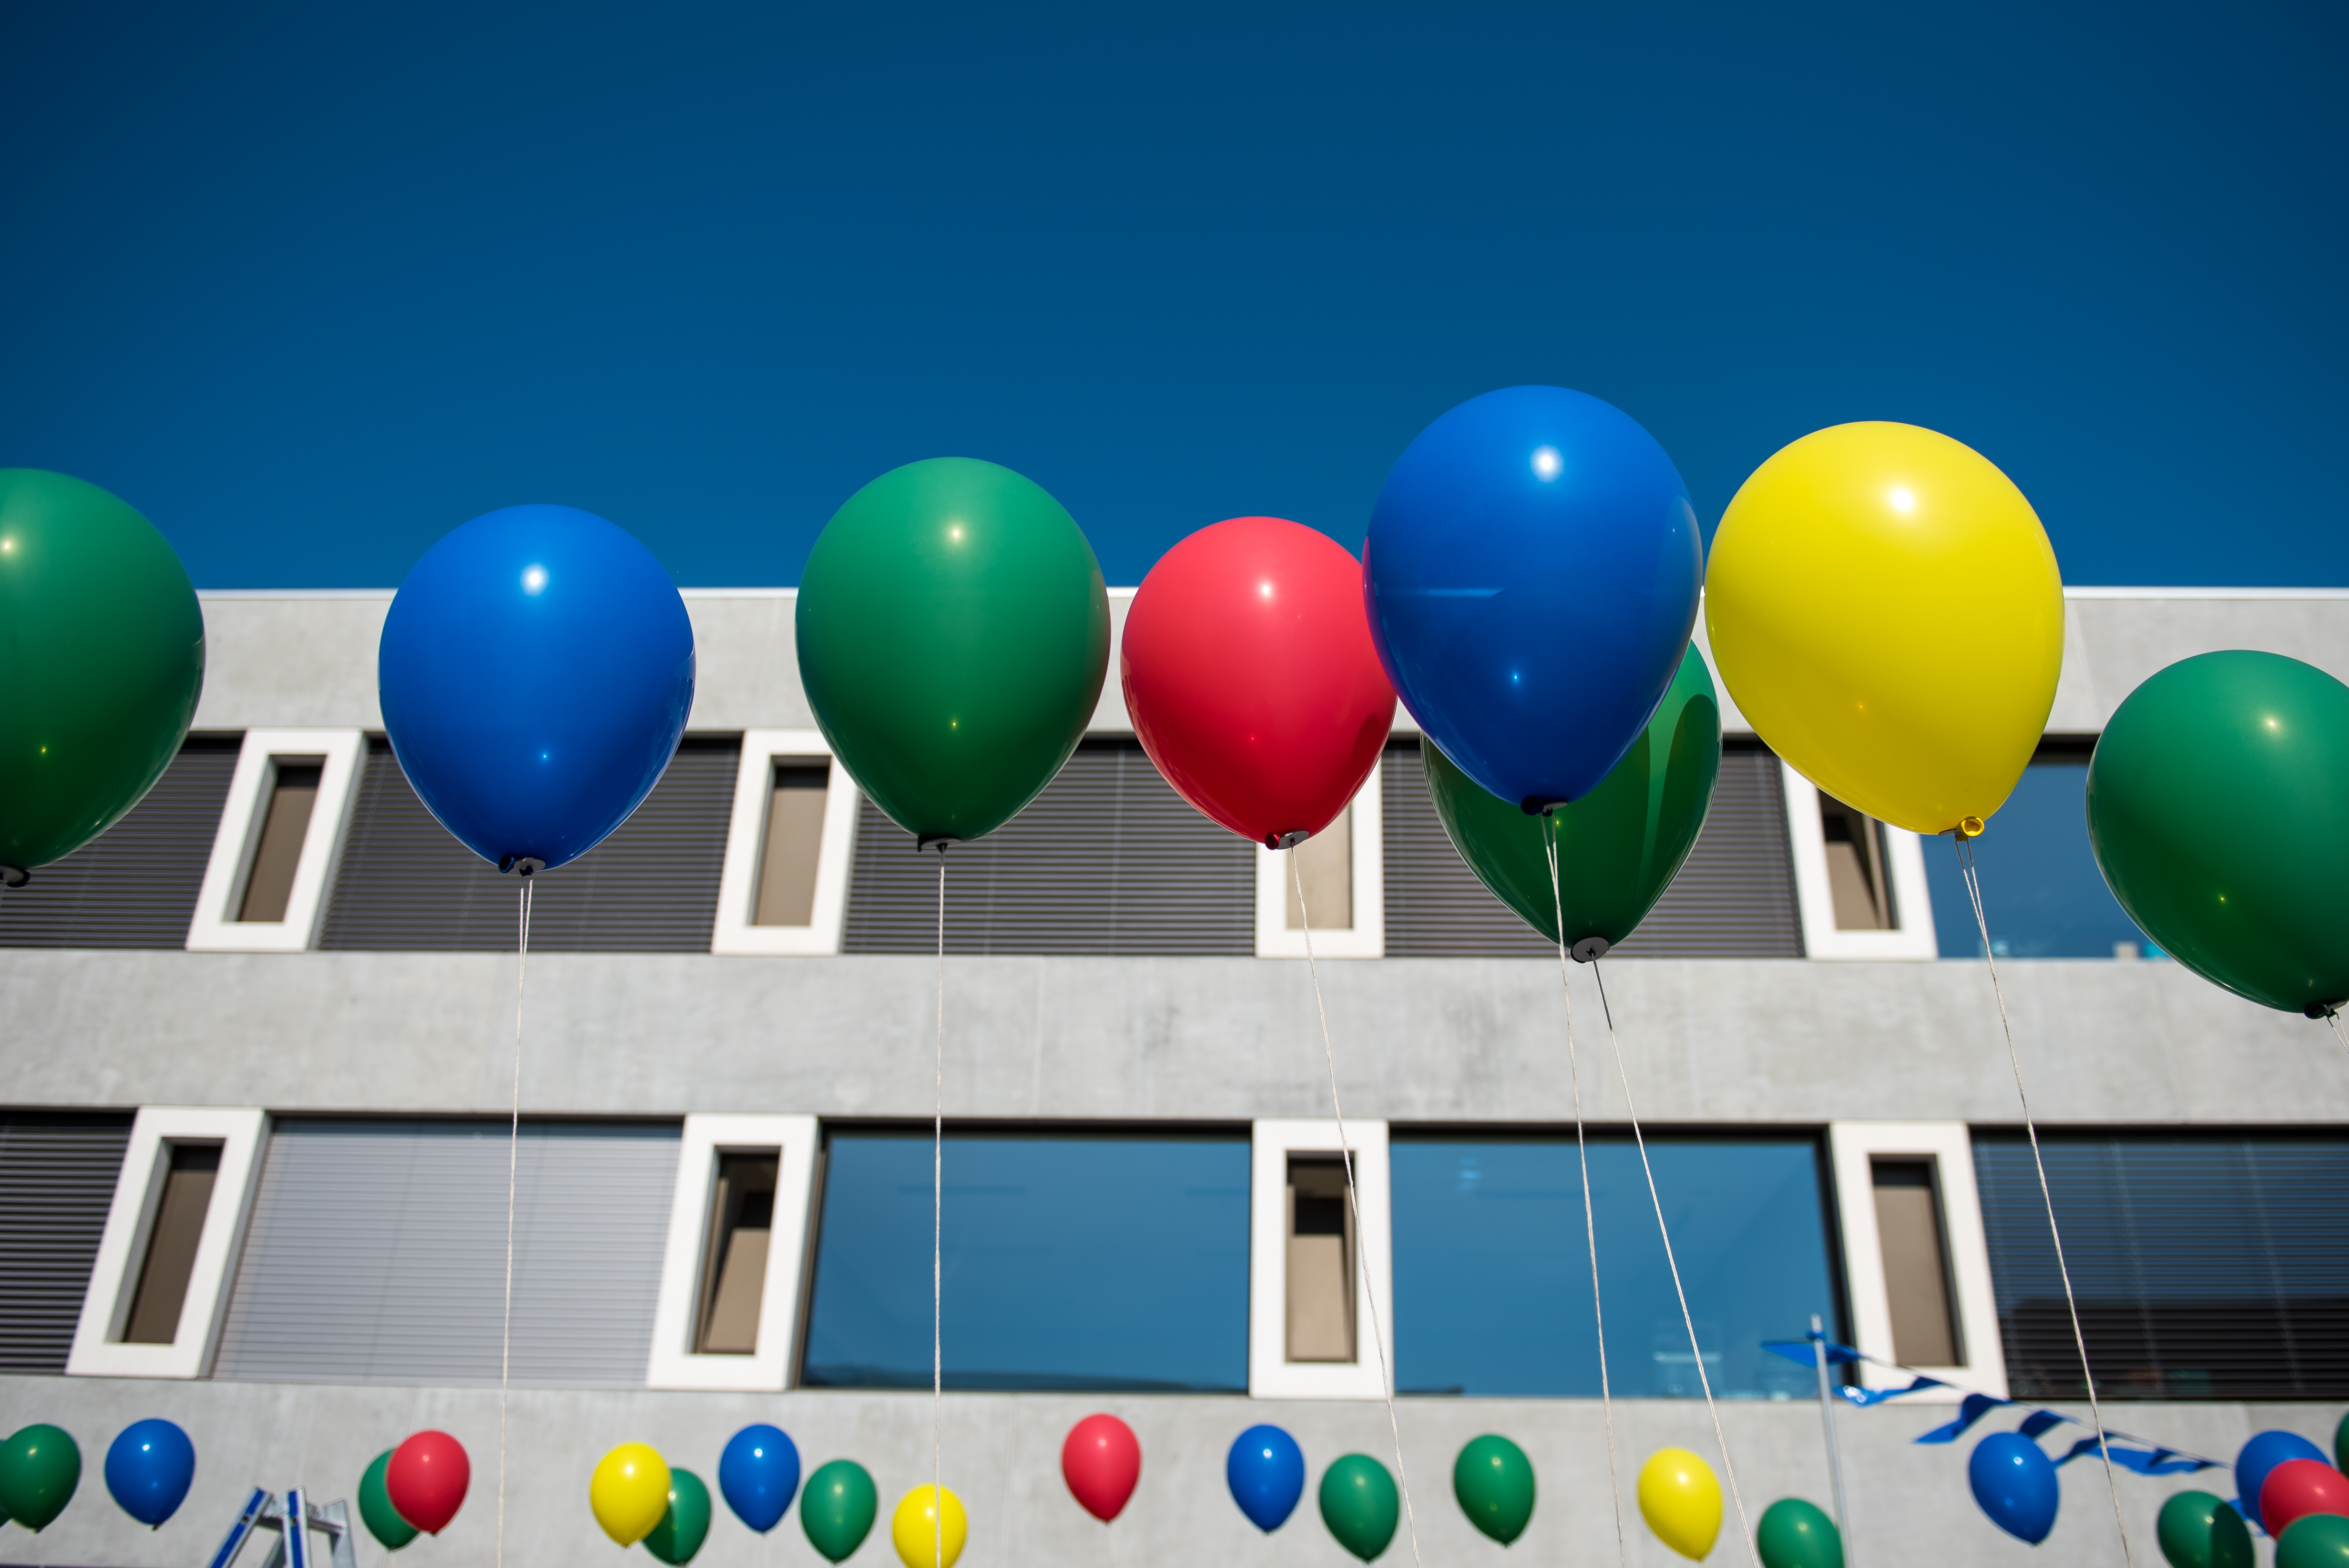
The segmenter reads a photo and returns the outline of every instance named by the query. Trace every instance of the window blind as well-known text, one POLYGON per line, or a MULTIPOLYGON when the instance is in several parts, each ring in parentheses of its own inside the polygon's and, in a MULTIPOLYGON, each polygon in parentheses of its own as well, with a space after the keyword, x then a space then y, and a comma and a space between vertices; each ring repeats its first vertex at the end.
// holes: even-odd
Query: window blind
POLYGON ((63 1373, 127 1147, 132 1119, 128 1115, 16 1112, 0 1114, 0 1372, 63 1373))

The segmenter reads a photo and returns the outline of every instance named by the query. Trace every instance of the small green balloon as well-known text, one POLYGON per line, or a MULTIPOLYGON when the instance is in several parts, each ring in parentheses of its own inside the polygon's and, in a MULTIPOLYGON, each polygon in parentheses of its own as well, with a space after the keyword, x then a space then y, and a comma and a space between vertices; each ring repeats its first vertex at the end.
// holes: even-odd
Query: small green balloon
POLYGON ((2333 1440, 2333 1449, 2336 1460, 2336 1467, 2349 1474, 2349 1415, 2345 1415, 2336 1429, 2333 1440))
POLYGON ((21 1429, 0 1446, 0 1507, 16 1522, 37 1533, 56 1519, 72 1500, 81 1474, 81 1456, 72 1436, 54 1425, 36 1424, 21 1429))
POLYGON ((1804 1500, 1789 1498, 1775 1501, 1764 1512, 1756 1530, 1756 1546, 1764 1568, 1843 1568, 1844 1553, 1837 1524, 1821 1510, 1804 1500))
POLYGON ((2091 843, 2106 881, 2127 913, 2163 950, 2223 988, 2271 1007, 2303 1013, 2349 999, 2349 687, 2313 665, 2269 653, 2230 651, 2189 657, 2155 674, 2120 703, 2098 741, 2087 775, 2086 812, 2091 843))
POLYGON ((919 837, 968 841, 985 836, 1018 812, 1052 779, 1075 748, 1097 704, 1107 666, 1110 621, 1103 581, 1093 552, 1070 514, 1040 486, 1008 469, 971 459, 933 459, 894 469, 859 490, 831 519, 811 552, 797 596, 796 634, 800 676, 819 725, 856 783, 895 823, 919 837))
POLYGON ((2205 1491, 2189 1491, 2171 1495, 2163 1504, 2157 1520, 2157 1541, 2165 1558, 2173 1568, 2252 1568, 2254 1555, 2249 1529, 2238 1512, 2223 1500, 2205 1491))
POLYGON ((1486 887, 1554 944, 1562 906, 1568 946, 1596 936, 1611 947, 1634 931, 1677 873, 1702 827, 1718 774, 1721 750, 1718 696, 1702 656, 1692 645, 1655 715, 1624 758, 1588 794, 1553 813, 1559 860, 1557 885, 1554 893, 1543 819, 1490 795, 1424 738, 1422 744, 1430 791, 1452 843, 1486 887))
POLYGON ((1399 1494, 1391 1475, 1380 1462, 1363 1454, 1348 1454, 1335 1460, 1325 1472, 1319 1490, 1319 1505, 1326 1526, 1344 1548, 1366 1563, 1379 1556, 1392 1542, 1399 1521, 1399 1494))
POLYGON ((57 860, 98 835, 138 803, 172 759, 186 734, 201 690, 205 654, 202 612, 183 566, 163 536, 126 502, 92 484, 42 469, 0 469, 0 864, 26 871, 57 860))
POLYGON ((711 1497, 705 1483, 690 1470, 670 1467, 669 1505, 660 1522, 643 1540, 648 1553, 663 1564, 680 1565, 690 1562, 707 1539, 712 1518, 711 1497))
POLYGON ((386 1450, 374 1459, 364 1472, 358 1490, 358 1505, 362 1521, 374 1538, 388 1551, 398 1551, 415 1540, 419 1532, 400 1516, 388 1497, 387 1476, 392 1450, 386 1450))
MULTIPOLYGON (((2276 1542, 2275 1568, 2343 1568, 2349 1563, 2349 1517, 2327 1514, 2310 1514, 2294 1521, 2276 1542)), ((2248 1555, 2241 1560, 2248 1564, 2248 1555)))
POLYGON ((808 1478, 800 1500, 801 1521, 810 1543, 831 1563, 839 1563, 857 1550, 870 1532, 877 1513, 878 1493, 871 1474, 856 1462, 839 1459, 823 1465, 808 1478))
POLYGON ((1535 1471, 1522 1448, 1505 1437, 1488 1434, 1473 1439, 1456 1458, 1453 1478, 1456 1500, 1475 1528, 1505 1546, 1517 1539, 1527 1526, 1536 1499, 1535 1471))

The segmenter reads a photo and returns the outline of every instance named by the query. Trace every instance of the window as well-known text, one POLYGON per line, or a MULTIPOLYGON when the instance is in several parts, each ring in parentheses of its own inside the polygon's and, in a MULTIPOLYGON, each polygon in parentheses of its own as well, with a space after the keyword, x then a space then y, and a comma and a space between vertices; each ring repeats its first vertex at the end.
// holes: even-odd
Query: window
POLYGON ((778 1159, 768 1155, 733 1154, 719 1156, 700 1292, 695 1350, 700 1354, 749 1356, 757 1351, 759 1321, 774 1217, 778 1159))
POLYGON ((1392 1367, 1396 1320, 1389 1238, 1388 1130, 1383 1120, 1348 1119, 1342 1145, 1334 1120, 1258 1120, 1251 1129, 1247 1391, 1258 1398, 1378 1399, 1387 1391, 1381 1373, 1392 1367), (1341 1150, 1350 1147, 1355 1191, 1349 1197, 1341 1150))
POLYGON ((821 733, 813 730, 752 730, 742 737, 710 949, 733 954, 826 954, 839 952, 861 798, 845 770, 835 763, 821 733))
POLYGON ((101 836, 53 864, 34 869, 28 884, 9 890, 0 903, 0 947, 181 949, 186 944, 233 775, 238 765, 238 741, 233 737, 192 736, 146 796, 101 836))
POLYGON ((1895 1360, 1913 1366, 1955 1367, 1964 1365, 1950 1291, 1943 1224, 1934 1162, 1929 1159, 1878 1157, 1871 1160, 1874 1207, 1889 1308, 1895 1360))
POLYGON ((1356 1358, 1353 1224, 1349 1210, 1343 1165, 1339 1160, 1323 1156, 1289 1159, 1287 1187, 1286 1357, 1287 1361, 1352 1363, 1356 1358))
POLYGON ((1383 761, 1371 775, 1350 806, 1332 823, 1298 847, 1293 872, 1288 852, 1257 848, 1257 954, 1263 957, 1303 957, 1306 953, 1306 917, 1309 913, 1312 954, 1317 958, 1377 958, 1385 954, 1383 761), (1296 884, 1302 879, 1305 902, 1300 905, 1296 884))
POLYGON ((131 1116, 14 1111, 0 1115, 0 1371, 57 1374, 65 1370, 133 1124, 131 1116))
POLYGON ((1834 924, 1838 931, 1878 931, 1898 929, 1883 824, 1821 792, 1817 798, 1834 924))
MULTIPOLYGON (((1900 1364, 2002 1398, 2007 1389, 1970 1130, 1962 1122, 1847 1122, 1831 1123, 1828 1133, 1852 1345, 1877 1361, 1900 1364)), ((1909 1375, 1869 1363, 1854 1369, 1859 1381, 1869 1387, 1905 1387, 1909 1375)))
POLYGON ((273 758, 273 778, 268 789, 268 802, 248 878, 236 917, 241 923, 284 923, 305 836, 310 822, 323 771, 323 758, 273 758))
POLYGON ((813 1117, 783 1115, 698 1114, 686 1118, 678 1163, 647 1382, 656 1387, 766 1390, 785 1388, 797 1343, 807 1222, 819 1133, 813 1117))
POLYGON ((301 952, 314 945, 338 864, 367 741, 359 730, 287 729, 246 731, 216 824, 198 899, 184 941, 190 950, 301 952))
POLYGON ((168 1344, 175 1340, 220 1162, 221 1148, 218 1143, 173 1142, 167 1145, 168 1156, 142 1264, 121 1339, 128 1344, 168 1344))
MULTIPOLYGON (((2088 752, 2049 744, 2027 769, 2012 795, 1972 846, 1993 953, 2000 958, 2133 958, 2159 955, 2115 900, 2095 861, 2085 823, 2088 752)), ((1944 841, 1930 846, 1926 861, 1941 957, 1980 958, 1982 949, 1975 915, 1961 878, 1954 845, 1944 841)))
MULTIPOLYGON (((952 1388, 1238 1391, 1247 1386, 1249 1143, 1236 1135, 1078 1137, 953 1133, 944 1145, 944 1382, 952 1388)), ((922 1133, 834 1131, 829 1138, 802 1384, 833 1387, 928 1387, 931 1377, 932 1140, 922 1133)))
MULTIPOLYGON (((1580 1175, 1573 1136, 1399 1139, 1393 1147, 1399 1393, 1597 1398, 1599 1383, 1580 1175)), ((1802 1337, 1814 1312, 1834 1326, 1842 1319, 1830 1259, 1822 1154, 1816 1138, 1649 1138, 1649 1148, 1687 1296, 1716 1397, 1783 1399, 1815 1395, 1813 1374, 1760 1350, 1762 1339, 1802 1337)), ((1630 1137, 1609 1132, 1590 1139, 1588 1156, 1610 1381, 1618 1397, 1698 1398, 1702 1392, 1638 1154, 1630 1137)))
POLYGON ((1826 959, 1924 959, 1937 955, 1935 910, 1928 892, 1924 852, 1919 835, 1884 824, 1820 791, 1799 773, 1781 763, 1786 827, 1806 955, 1826 959))
POLYGON ((773 768, 753 923, 761 926, 806 926, 812 922, 830 769, 827 764, 779 763, 773 768))
POLYGON ((1284 891, 1285 930, 1306 930, 1309 915, 1311 928, 1331 932, 1351 929, 1354 920, 1351 867, 1354 839, 1350 807, 1328 827, 1297 848, 1295 871, 1284 891), (1296 886, 1300 881, 1304 889, 1301 901, 1296 886))

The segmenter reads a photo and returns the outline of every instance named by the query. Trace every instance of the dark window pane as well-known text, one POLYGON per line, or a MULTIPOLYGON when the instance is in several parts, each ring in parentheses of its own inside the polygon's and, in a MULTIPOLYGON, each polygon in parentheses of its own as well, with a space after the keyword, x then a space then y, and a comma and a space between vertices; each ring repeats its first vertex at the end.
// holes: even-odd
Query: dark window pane
MULTIPOLYGON (((2033 761, 1975 846, 1986 921, 1997 956, 2024 958, 2114 958, 2117 944, 2135 944, 2147 957, 2156 953, 2113 897, 2092 856, 2085 822, 2086 756, 2033 761)), ((1946 958, 1979 958, 1982 950, 1974 913, 1961 878, 1954 843, 1946 836, 1927 841, 1924 849, 1940 954, 1946 958)))
MULTIPOLYGON (((957 1388, 1246 1390, 1247 1375, 1249 1143, 1243 1138, 1093 1139, 963 1136, 947 1140, 944 1160, 943 1351, 946 1386, 957 1388)), ((931 1375, 932 1140, 926 1135, 837 1133, 829 1142, 821 1233, 802 1380, 812 1387, 927 1387, 931 1375)))
MULTIPOLYGON (((1596 1398, 1599 1383, 1582 1198, 1574 1142, 1566 1140, 1398 1141, 1392 1146, 1398 1384, 1404 1392, 1596 1398)), ((1731 1398, 1791 1398, 1815 1394, 1814 1374, 1759 1349, 1762 1339, 1802 1337, 1814 1313, 1837 1325, 1839 1305, 1831 1273, 1819 1148, 1813 1140, 1650 1140, 1650 1156, 1715 1395, 1731 1398)), ((1610 1134, 1589 1144, 1592 1191, 1612 1390, 1619 1396, 1697 1398, 1701 1393, 1637 1151, 1629 1139, 1610 1134)))

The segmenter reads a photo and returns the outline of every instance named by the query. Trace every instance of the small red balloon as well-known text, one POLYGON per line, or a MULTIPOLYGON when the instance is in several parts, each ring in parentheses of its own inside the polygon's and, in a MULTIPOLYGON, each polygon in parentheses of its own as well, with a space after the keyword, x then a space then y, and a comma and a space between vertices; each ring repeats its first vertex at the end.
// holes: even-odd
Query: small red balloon
POLYGON ((1395 696, 1377 656, 1363 604, 1361 565, 1341 545, 1300 523, 1251 516, 1217 522, 1176 543, 1146 575, 1127 614, 1122 637, 1121 676, 1127 708, 1144 749, 1173 788, 1201 812, 1245 838, 1276 846, 1286 834, 1319 832, 1346 808, 1375 766, 1392 722, 1395 696))
POLYGON ((1065 1440, 1061 1459, 1064 1476, 1073 1495, 1082 1507, 1104 1522, 1113 1520, 1125 1506, 1138 1481, 1142 1460, 1141 1448, 1132 1429, 1117 1417, 1103 1413, 1087 1417, 1073 1427, 1065 1440))
POLYGON ((2349 1476, 2316 1459, 2288 1460, 2271 1469, 2261 1485, 2258 1504, 2261 1522, 2271 1535, 2280 1538, 2286 1528, 2298 1518, 2312 1514, 2349 1515, 2349 1476))
POLYGON ((426 1430, 409 1437, 395 1449, 387 1466, 385 1486, 394 1510, 411 1526, 429 1534, 437 1534, 452 1520, 465 1499, 470 1482, 470 1460, 462 1445, 453 1437, 439 1430, 426 1430))

